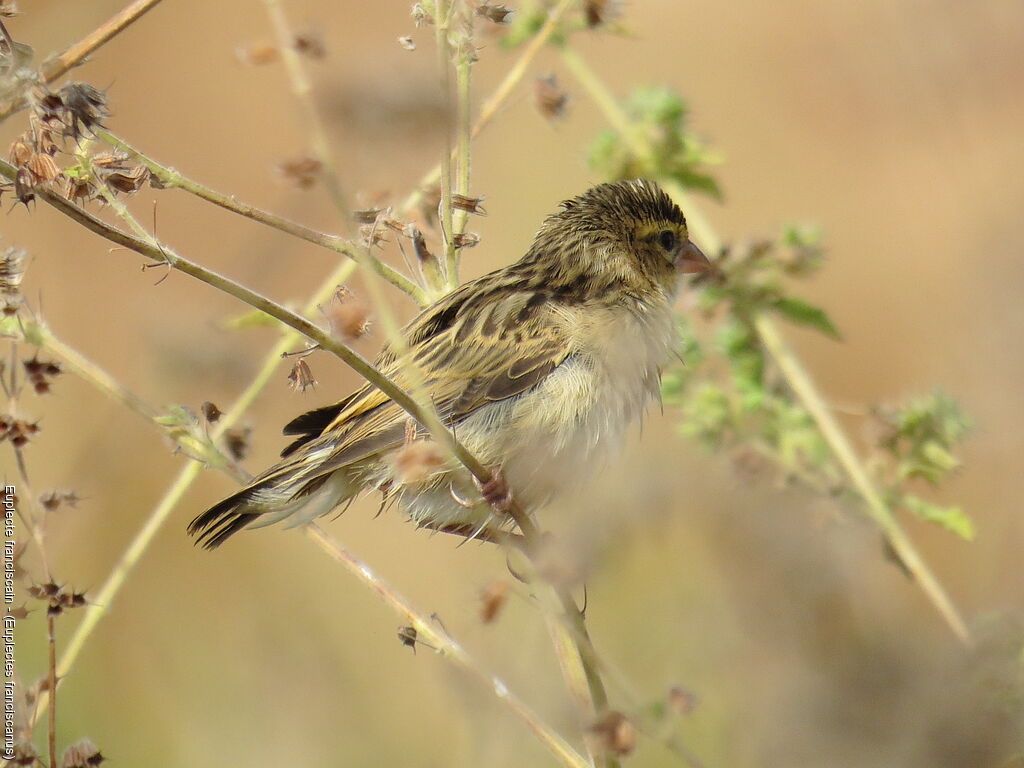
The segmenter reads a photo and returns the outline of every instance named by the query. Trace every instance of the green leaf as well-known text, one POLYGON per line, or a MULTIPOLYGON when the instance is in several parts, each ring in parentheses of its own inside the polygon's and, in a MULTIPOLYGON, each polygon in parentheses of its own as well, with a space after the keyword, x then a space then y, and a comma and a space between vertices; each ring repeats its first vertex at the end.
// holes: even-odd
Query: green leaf
POLYGON ((958 507, 944 507, 924 500, 916 496, 908 495, 903 498, 903 505, 911 512, 923 520, 936 524, 968 541, 972 541, 976 533, 975 527, 971 518, 958 507))
POLYGON ((832 321, 823 309, 799 299, 787 297, 781 297, 772 302, 772 308, 791 321, 798 324, 814 328, 828 336, 838 340, 841 336, 832 321))

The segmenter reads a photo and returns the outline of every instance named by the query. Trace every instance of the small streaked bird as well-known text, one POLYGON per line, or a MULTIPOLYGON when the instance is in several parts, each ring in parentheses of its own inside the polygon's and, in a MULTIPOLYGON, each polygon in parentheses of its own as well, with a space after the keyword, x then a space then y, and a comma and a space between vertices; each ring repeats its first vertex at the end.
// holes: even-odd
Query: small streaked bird
POLYGON ((217 547, 239 530, 279 522, 300 526, 345 504, 365 489, 379 489, 420 525, 472 535, 505 523, 487 502, 509 493, 530 513, 561 493, 577 488, 610 451, 621 444, 627 428, 659 394, 659 367, 670 352, 676 335, 671 307, 683 274, 709 270, 708 258, 690 241, 683 213, 654 182, 640 180, 601 184, 566 202, 543 222, 529 250, 518 262, 470 281, 422 311, 402 331, 409 353, 403 360, 385 346, 375 364, 405 390, 413 388, 408 362, 411 358, 442 421, 473 454, 501 478, 500 488, 481 489, 461 465, 423 453, 419 472, 407 469, 428 442, 428 433, 376 387, 367 384, 340 401, 305 413, 285 426, 284 433, 295 438, 282 452, 282 460, 253 479, 248 485, 195 518, 188 529, 207 548, 217 547))

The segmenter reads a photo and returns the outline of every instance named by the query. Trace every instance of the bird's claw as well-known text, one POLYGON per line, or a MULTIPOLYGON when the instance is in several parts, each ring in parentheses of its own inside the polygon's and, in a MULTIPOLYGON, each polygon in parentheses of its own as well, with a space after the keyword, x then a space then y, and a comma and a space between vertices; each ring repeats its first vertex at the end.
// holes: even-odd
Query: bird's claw
POLYGON ((474 477, 474 481, 483 499, 496 511, 503 514, 508 512, 512 505, 513 499, 512 492, 505 479, 504 475, 500 469, 496 469, 491 472, 491 478, 483 483, 474 477))

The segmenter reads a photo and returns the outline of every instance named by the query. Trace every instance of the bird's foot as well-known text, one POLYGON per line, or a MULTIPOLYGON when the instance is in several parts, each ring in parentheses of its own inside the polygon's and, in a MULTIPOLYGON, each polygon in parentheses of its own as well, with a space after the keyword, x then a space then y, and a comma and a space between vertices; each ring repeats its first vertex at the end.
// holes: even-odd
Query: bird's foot
POLYGON ((512 492, 505 479, 503 472, 499 469, 493 469, 489 481, 481 482, 474 477, 474 481, 483 499, 497 512, 503 514, 507 513, 512 506, 513 498, 512 492))

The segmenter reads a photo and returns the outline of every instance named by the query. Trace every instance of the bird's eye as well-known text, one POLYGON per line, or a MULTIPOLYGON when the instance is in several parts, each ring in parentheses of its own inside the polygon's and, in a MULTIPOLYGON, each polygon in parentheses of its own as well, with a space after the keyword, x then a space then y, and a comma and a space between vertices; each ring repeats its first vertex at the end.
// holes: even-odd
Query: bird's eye
POLYGON ((662 230, 658 236, 658 241, 661 247, 666 251, 671 251, 676 247, 677 237, 676 232, 672 230, 662 230))

